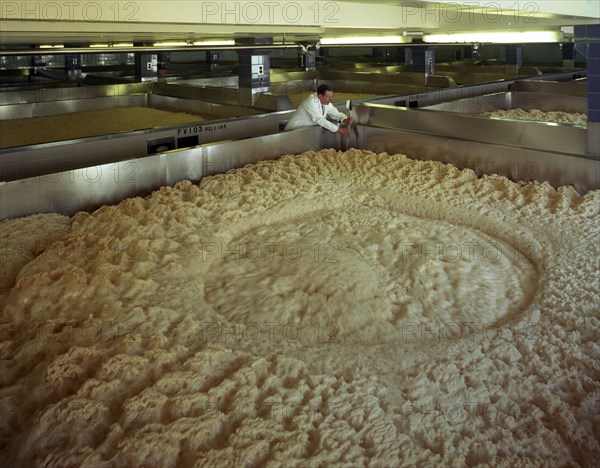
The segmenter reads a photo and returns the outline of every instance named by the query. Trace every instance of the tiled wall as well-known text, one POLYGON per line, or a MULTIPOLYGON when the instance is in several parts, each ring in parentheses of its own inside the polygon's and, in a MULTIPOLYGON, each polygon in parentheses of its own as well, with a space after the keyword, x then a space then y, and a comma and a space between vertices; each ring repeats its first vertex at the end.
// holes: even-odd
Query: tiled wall
POLYGON ((578 45, 577 49, 583 52, 587 60, 588 86, 588 121, 593 122, 600 122, 600 24, 593 25, 575 26, 575 40, 578 45), (586 46, 581 47, 582 43, 586 46))
POLYGON ((435 51, 433 48, 419 47, 415 47, 412 51, 413 72, 418 73, 435 74, 435 51))
POLYGON ((588 70, 588 102, 589 112, 588 119, 594 122, 600 122, 600 42, 589 43, 588 70))

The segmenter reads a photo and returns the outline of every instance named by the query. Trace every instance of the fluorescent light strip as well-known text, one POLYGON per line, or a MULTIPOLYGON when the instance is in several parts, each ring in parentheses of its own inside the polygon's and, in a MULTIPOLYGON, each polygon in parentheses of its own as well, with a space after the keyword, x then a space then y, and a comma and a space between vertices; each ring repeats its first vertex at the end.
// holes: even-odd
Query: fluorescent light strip
POLYGON ((51 49, 60 48, 64 48, 64 45, 59 45, 57 44, 53 45, 49 44, 45 44, 43 45, 39 45, 39 48, 42 49, 51 49))
POLYGON ((156 47, 172 47, 187 46, 191 45, 187 42, 157 42, 153 44, 156 47))
POLYGON ((403 43, 407 43, 412 41, 411 37, 393 36, 388 36, 366 37, 355 36, 353 37, 338 37, 322 38, 320 41, 321 45, 341 45, 364 44, 380 44, 403 43))
POLYGON ((216 40, 212 41, 208 40, 206 41, 197 41, 193 43, 193 45, 198 46, 228 46, 235 45, 235 41, 233 40, 216 40))
POLYGON ((482 32, 478 33, 474 32, 445 34, 440 34, 424 35, 423 41, 429 43, 472 43, 476 42, 483 43, 528 43, 559 42, 563 40, 563 33, 558 31, 524 31, 522 32, 482 32))

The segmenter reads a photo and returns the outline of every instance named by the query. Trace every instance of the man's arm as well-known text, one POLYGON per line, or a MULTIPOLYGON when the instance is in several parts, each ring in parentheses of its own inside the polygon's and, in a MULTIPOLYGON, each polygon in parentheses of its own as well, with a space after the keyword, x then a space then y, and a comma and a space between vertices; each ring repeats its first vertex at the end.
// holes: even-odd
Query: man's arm
POLYGON ((325 114, 323 112, 323 107, 318 100, 310 99, 306 104, 305 109, 311 119, 313 123, 321 126, 333 132, 337 132, 339 127, 339 126, 327 120, 327 106, 325 114))
MULTIPOLYGON (((338 111, 331 103, 326 106, 326 114, 333 119, 337 120, 341 123, 344 122, 349 125, 352 123, 352 118, 343 113, 338 111)), ((348 127, 339 125, 338 124, 336 132, 340 134, 345 137, 349 137, 350 133, 348 127)))
POLYGON ((334 105, 330 103, 326 107, 326 114, 331 118, 341 123, 348 119, 347 115, 337 110, 334 105))

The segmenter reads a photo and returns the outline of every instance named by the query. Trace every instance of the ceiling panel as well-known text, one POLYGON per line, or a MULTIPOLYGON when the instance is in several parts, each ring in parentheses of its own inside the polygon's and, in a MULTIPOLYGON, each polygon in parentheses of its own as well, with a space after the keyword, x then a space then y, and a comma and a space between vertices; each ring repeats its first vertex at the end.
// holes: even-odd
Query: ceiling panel
POLYGON ((298 1, 294 2, 260 1, 233 1, 207 2, 187 0, 156 1, 152 0, 127 1, 100 0, 91 2, 29 1, 0 2, 0 42, 3 47, 29 46, 47 43, 77 43, 82 45, 98 42, 112 42, 197 41, 205 39, 251 36, 272 36, 276 42, 315 41, 328 36, 370 36, 384 34, 412 35, 418 33, 481 30, 514 30, 557 29, 563 26, 597 23, 600 2, 584 0, 564 2, 538 0, 537 2, 497 0, 493 2, 433 0, 413 1, 298 1))

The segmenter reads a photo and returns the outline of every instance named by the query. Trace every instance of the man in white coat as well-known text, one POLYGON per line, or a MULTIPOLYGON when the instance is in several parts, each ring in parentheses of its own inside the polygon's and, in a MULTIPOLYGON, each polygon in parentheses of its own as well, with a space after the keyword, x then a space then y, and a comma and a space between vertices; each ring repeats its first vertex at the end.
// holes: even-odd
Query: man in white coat
POLYGON ((297 109, 288 122, 285 128, 286 131, 315 125, 319 125, 335 133, 336 132, 345 137, 349 137, 349 127, 339 125, 343 122, 349 125, 352 123, 352 118, 337 110, 331 103, 333 92, 330 86, 323 84, 317 88, 317 93, 309 96, 299 105, 297 109), (337 124, 329 121, 327 117, 333 119, 337 124))

